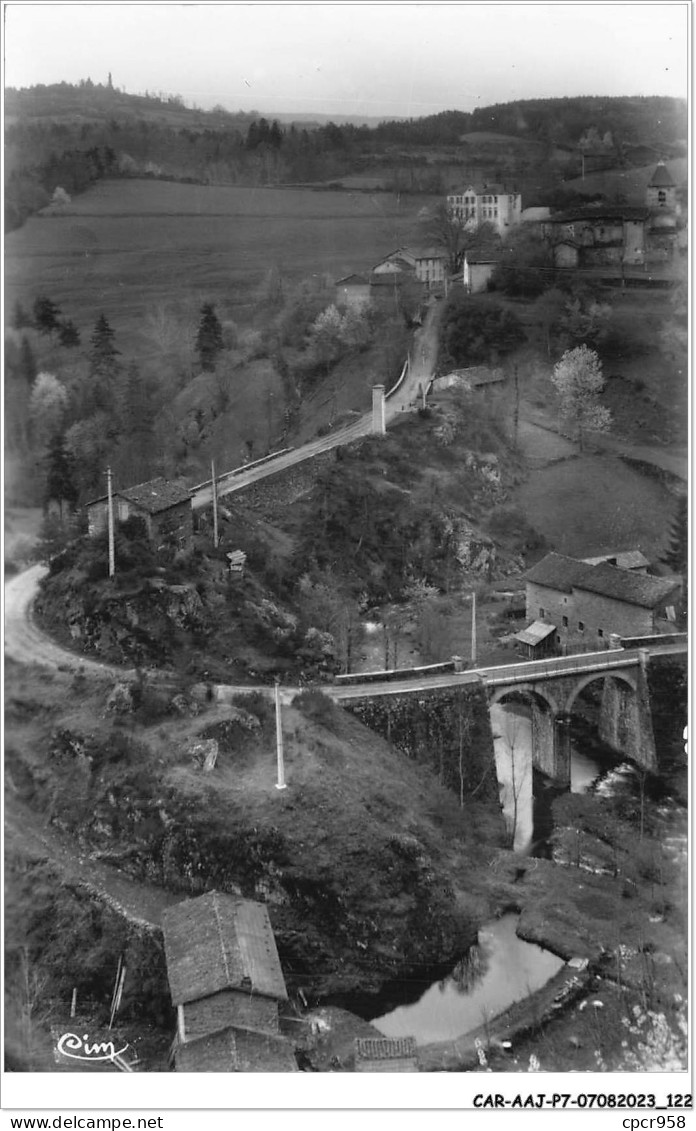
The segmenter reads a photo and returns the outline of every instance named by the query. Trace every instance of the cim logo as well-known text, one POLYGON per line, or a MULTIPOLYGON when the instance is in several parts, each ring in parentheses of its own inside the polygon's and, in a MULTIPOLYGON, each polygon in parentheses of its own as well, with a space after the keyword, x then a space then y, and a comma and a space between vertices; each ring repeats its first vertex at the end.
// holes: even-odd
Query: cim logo
POLYGON ((100 1061, 112 1061, 123 1054, 128 1048, 128 1043, 116 1051, 113 1041, 104 1041, 90 1043, 88 1033, 81 1038, 78 1034, 65 1033, 58 1040, 56 1046, 56 1054, 74 1060, 95 1062, 100 1061))

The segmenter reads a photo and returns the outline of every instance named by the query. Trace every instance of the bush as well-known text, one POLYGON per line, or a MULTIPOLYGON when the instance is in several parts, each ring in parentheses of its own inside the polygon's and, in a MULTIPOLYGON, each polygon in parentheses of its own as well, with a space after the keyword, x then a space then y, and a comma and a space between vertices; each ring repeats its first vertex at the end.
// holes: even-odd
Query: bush
POLYGON ((305 690, 295 696, 292 702, 292 706, 297 709, 307 718, 333 733, 337 733, 340 726, 341 718, 340 708, 328 697, 319 690, 305 690))
POLYGON ((263 727, 273 719, 274 715, 274 707, 270 698, 261 692, 254 691, 249 693, 241 694, 234 696, 232 700, 233 705, 242 709, 257 717, 263 727))

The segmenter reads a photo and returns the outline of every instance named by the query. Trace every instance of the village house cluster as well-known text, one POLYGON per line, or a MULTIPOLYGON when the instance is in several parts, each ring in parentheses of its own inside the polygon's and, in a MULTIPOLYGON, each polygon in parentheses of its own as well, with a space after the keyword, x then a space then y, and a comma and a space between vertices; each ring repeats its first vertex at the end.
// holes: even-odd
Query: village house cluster
MULTIPOLYGON (((653 270, 669 266, 677 254, 687 252, 684 191, 677 186, 664 161, 657 162, 641 204, 613 203, 590 203, 555 212, 542 206, 523 209, 521 193, 502 183, 471 184, 448 194, 446 200, 449 216, 468 230, 490 225, 490 243, 465 250, 461 269, 452 279, 460 279, 469 294, 486 291, 496 266, 505 259, 505 235, 522 224, 538 232, 551 249, 553 267, 559 270, 588 270, 605 268, 623 273, 628 269, 653 270)), ((443 247, 432 246, 420 248, 398 247, 366 272, 348 275, 336 281, 336 305, 356 310, 385 300, 397 302, 409 284, 418 284, 420 289, 439 289, 448 279, 450 252, 443 247)))

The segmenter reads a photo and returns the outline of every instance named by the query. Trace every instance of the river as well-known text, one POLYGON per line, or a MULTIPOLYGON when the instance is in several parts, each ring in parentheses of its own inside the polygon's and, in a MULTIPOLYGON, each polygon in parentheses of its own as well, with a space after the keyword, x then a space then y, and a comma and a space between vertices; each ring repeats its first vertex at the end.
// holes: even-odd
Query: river
POLYGON ((485 925, 479 932, 478 943, 470 949, 447 978, 430 985, 414 1004, 400 1006, 370 1022, 387 1037, 413 1036, 419 1045, 453 1039, 477 1028, 545 984, 563 966, 563 960, 549 951, 518 938, 515 932, 519 916, 511 912, 485 925))

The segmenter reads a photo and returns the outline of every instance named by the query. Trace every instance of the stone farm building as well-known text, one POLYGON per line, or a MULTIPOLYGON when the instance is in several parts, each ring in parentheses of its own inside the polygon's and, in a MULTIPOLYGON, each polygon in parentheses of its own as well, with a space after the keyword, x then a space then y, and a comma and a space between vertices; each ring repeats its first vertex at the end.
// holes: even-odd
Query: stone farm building
MULTIPOLYGON (((112 492, 115 521, 122 522, 132 517, 140 518, 144 522, 149 540, 158 546, 165 544, 183 548, 191 547, 193 537, 193 514, 190 490, 181 482, 159 478, 112 492)), ((108 521, 108 496, 102 496, 86 505, 89 535, 94 535, 105 529, 108 521)))
POLYGON ((280 1034, 279 1007, 288 997, 267 909, 263 904, 220 893, 211 892, 168 908, 162 918, 168 978, 172 1000, 177 1010, 177 1037, 175 1055, 176 1071, 283 1072, 298 1071, 291 1044, 280 1034))
POLYGON ((526 618, 529 626, 524 632, 538 637, 537 646, 520 636, 521 642, 531 648, 535 656, 546 650, 600 650, 610 645, 610 636, 639 637, 675 631, 676 607, 681 596, 681 580, 675 577, 657 578, 641 572, 642 556, 635 559, 638 568, 621 568, 606 561, 584 561, 550 552, 526 573, 526 618), (553 639, 546 630, 549 625, 553 630, 553 639))
POLYGON ((648 267, 652 265, 669 264, 683 245, 683 227, 677 187, 665 163, 659 162, 645 191, 644 204, 638 205, 599 203, 585 205, 555 213, 541 223, 542 234, 552 248, 555 266, 561 268, 593 268, 617 265, 648 267))

